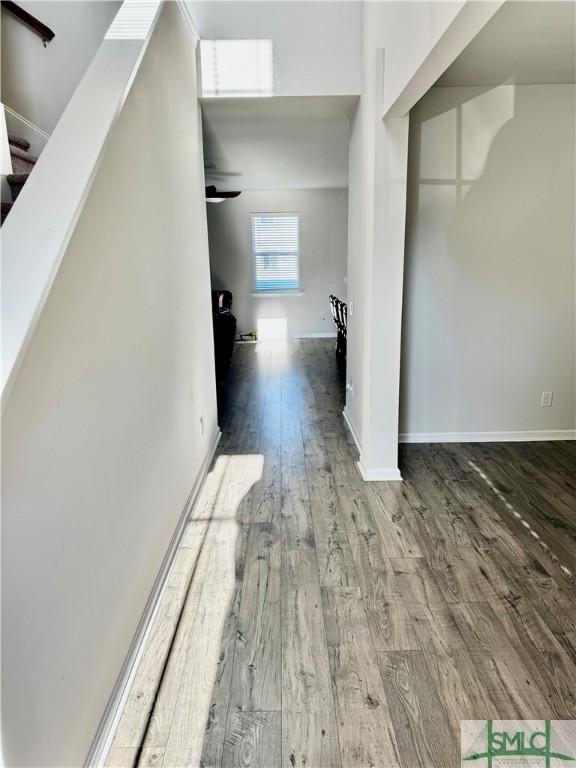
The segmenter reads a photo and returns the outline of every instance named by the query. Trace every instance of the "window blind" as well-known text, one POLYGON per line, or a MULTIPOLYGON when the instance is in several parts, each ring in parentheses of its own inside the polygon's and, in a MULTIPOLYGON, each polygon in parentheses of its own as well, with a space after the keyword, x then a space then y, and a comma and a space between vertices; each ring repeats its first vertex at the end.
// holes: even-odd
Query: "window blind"
POLYGON ((201 40, 202 95, 210 96, 230 97, 235 96, 270 96, 273 92, 273 40, 263 39, 253 40, 201 40))
POLYGON ((252 214, 252 248, 255 291, 265 293, 296 291, 300 289, 299 216, 294 214, 252 214))
POLYGON ((160 5, 160 0, 125 0, 122 4, 117 14, 109 28, 105 36, 105 40, 142 40, 146 39, 160 5))

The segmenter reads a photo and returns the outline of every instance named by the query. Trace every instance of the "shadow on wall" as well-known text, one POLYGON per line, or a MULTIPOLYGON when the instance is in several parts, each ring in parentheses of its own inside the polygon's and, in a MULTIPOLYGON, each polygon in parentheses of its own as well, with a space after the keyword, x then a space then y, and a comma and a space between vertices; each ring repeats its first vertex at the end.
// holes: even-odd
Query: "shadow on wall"
POLYGON ((223 205, 235 204, 231 201, 217 204, 207 204, 207 211, 209 250, 210 250, 212 237, 211 228, 219 227, 218 237, 222 242, 221 248, 229 254, 229 260, 228 262, 230 273, 222 275, 217 270, 214 264, 214 260, 211 255, 210 261, 211 283, 212 290, 229 290, 235 279, 238 260, 237 252, 238 250, 238 243, 234 231, 222 222, 221 210, 217 210, 223 205))
MULTIPOLYGON (((401 432, 433 432, 517 429, 536 429, 540 425, 524 426, 526 401, 533 393, 524 391, 544 367, 563 384, 567 396, 575 387, 545 350, 550 344, 538 332, 539 323, 549 334, 566 332, 574 302, 573 230, 573 166, 560 148, 574 146, 574 121, 562 100, 572 86, 515 86, 506 84, 494 87, 433 88, 416 108, 411 128, 407 227, 401 418, 401 432), (485 390, 492 387, 510 421, 504 425, 496 409, 492 423, 485 390)), ((566 409, 560 428, 568 428, 566 409)))

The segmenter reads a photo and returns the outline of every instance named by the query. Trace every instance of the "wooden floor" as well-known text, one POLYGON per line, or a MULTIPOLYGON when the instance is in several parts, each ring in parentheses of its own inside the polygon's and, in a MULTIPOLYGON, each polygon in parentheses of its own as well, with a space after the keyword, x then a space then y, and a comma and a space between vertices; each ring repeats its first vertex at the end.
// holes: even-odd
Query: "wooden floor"
POLYGON ((576 574, 576 445, 571 443, 413 445, 401 448, 402 483, 362 483, 355 465, 356 451, 342 421, 343 388, 329 340, 310 340, 279 345, 237 345, 221 415, 222 441, 199 505, 187 531, 116 734, 108 765, 233 767, 446 768, 459 765, 460 719, 576 719, 576 604, 572 574, 576 574))

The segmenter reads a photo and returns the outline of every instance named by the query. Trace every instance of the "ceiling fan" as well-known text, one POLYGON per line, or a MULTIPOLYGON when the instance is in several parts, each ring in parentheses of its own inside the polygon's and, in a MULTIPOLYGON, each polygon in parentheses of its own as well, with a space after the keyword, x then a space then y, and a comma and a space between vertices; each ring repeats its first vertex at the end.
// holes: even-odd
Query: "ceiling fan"
POLYGON ((241 191, 218 191, 215 185, 210 185, 205 187, 206 203, 219 203, 224 201, 228 199, 232 199, 238 197, 241 193, 241 191))

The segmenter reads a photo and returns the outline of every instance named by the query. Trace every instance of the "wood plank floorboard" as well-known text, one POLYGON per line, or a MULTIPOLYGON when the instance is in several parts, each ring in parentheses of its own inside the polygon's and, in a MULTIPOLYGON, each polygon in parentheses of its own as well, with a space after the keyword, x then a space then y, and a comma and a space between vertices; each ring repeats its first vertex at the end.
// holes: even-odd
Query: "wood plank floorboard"
POLYGON ((375 649, 379 651, 396 650, 418 650, 419 646, 406 605, 396 579, 389 559, 384 556, 385 549, 370 506, 363 492, 354 467, 352 472, 343 472, 344 465, 338 463, 334 465, 337 492, 356 568, 356 572, 375 649))
POLYGON ((497 707, 492 699, 484 682, 477 664, 473 660, 466 648, 448 653, 442 653, 422 651, 438 695, 446 711, 452 732, 458 741, 460 737, 461 719, 497 719, 501 716, 497 707))
MULTIPOLYGON (((224 743, 223 764, 232 768, 281 768, 280 712, 276 711, 270 712, 243 712, 237 711, 232 713, 230 719, 224 743)), ((207 764, 204 768, 213 768, 207 764)))
POLYGON ((232 710, 251 711, 281 711, 281 653, 282 649, 280 595, 280 568, 281 564, 280 529, 273 524, 260 523, 250 525, 243 580, 241 602, 237 634, 230 706, 232 710))
POLYGON ((378 653, 379 662, 386 695, 389 705, 400 763, 403 768, 443 768, 450 765, 456 765, 458 761, 457 743, 449 724, 448 715, 439 697, 422 652, 378 653))
POLYGON ((315 339, 280 343, 236 344, 227 381, 217 387, 222 441, 175 559, 105 765, 204 768, 451 768, 459 765, 460 719, 576 719, 576 445, 572 443, 401 445, 402 483, 364 483, 357 472, 357 448, 343 421, 345 376, 335 361, 333 340, 315 339))
POLYGON ((366 766, 399 766, 398 757, 388 705, 379 671, 377 656, 371 641, 371 637, 359 589, 323 589, 322 595, 339 734, 342 765, 348 768, 358 768, 366 766))
POLYGON ((313 549, 287 550, 283 555, 282 606, 283 660, 282 677, 282 713, 283 765, 294 767, 317 766, 321 768, 333 768, 341 765, 329 660, 316 554, 313 549))

